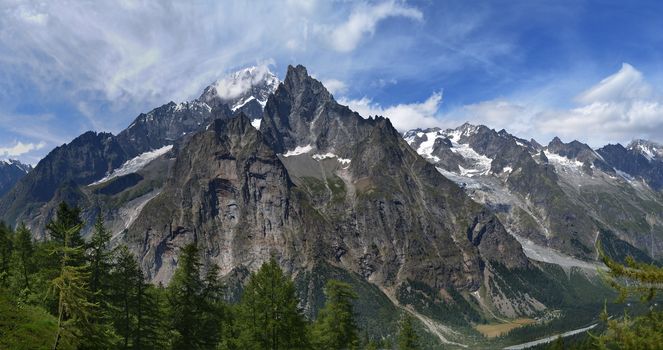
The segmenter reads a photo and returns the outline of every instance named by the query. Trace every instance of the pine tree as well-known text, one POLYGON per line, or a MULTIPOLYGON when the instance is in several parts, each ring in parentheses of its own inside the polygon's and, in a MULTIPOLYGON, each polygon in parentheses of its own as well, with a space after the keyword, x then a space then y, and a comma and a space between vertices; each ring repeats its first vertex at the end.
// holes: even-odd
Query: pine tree
MULTIPOLYGON (((621 318, 609 319, 606 310, 601 316, 607 327, 603 334, 593 337, 594 345, 600 349, 659 349, 663 343, 663 311, 657 310, 651 305, 649 312, 644 315, 633 318, 626 314, 621 318)), ((625 264, 618 263, 606 255, 599 244, 598 249, 600 257, 609 270, 603 276, 620 294, 619 301, 623 302, 629 295, 640 295, 642 302, 652 302, 657 293, 663 289, 663 268, 659 266, 637 262, 630 256, 626 258, 625 264)))
POLYGON ((30 289, 30 277, 34 272, 34 263, 33 258, 35 249, 32 240, 32 235, 28 228, 22 223, 21 223, 16 232, 14 238, 14 260, 16 263, 16 267, 20 282, 21 288, 28 290, 30 289))
POLYGON ((262 265, 257 272, 252 274, 245 288, 236 313, 236 323, 238 330, 238 349, 301 349, 308 348, 308 342, 305 319, 298 307, 298 303, 293 282, 283 272, 274 259, 262 265))
POLYGON ((419 349, 418 337, 413 327, 413 321, 411 316, 405 315, 403 319, 401 320, 398 338, 398 350, 414 350, 419 349))
POLYGON ((216 295, 216 275, 208 274, 205 279, 201 278, 201 271, 202 265, 199 259, 197 247, 192 243, 183 248, 179 258, 178 266, 168 288, 170 314, 172 322, 171 326, 175 334, 173 341, 173 347, 179 349, 204 349, 215 348, 219 341, 219 329, 221 329, 221 316, 217 314, 221 298, 216 295))
POLYGON ((71 266, 71 257, 82 254, 82 246, 71 246, 69 237, 75 235, 80 229, 80 224, 73 226, 67 226, 62 222, 58 222, 51 225, 51 229, 57 236, 62 238, 62 245, 58 247, 58 256, 60 256, 60 274, 51 282, 58 299, 57 328, 53 349, 57 349, 63 335, 68 333, 75 337, 81 337, 89 327, 89 317, 95 305, 89 302, 89 291, 87 288, 88 273, 85 266, 71 266))
POLYGON ((13 247, 12 236, 13 238, 13 233, 11 229, 4 222, 0 222, 0 286, 6 285, 10 272, 10 265, 13 247))
MULTIPOLYGON (((56 217, 49 222, 46 226, 47 231, 49 232, 50 240, 61 247, 65 244, 65 238, 61 232, 62 228, 75 228, 75 230, 69 233, 69 237, 67 237, 68 243, 70 247, 84 247, 85 243, 80 233, 83 226, 83 223, 80 217, 80 209, 76 207, 71 207, 64 202, 61 202, 56 212, 56 217)), ((86 262, 84 249, 77 250, 73 251, 70 251, 69 262, 72 266, 82 266, 86 262)))
POLYGON ((107 289, 110 278, 110 274, 112 263, 112 254, 109 248, 111 234, 105 227, 104 221, 102 216, 98 213, 95 223, 94 229, 88 244, 88 259, 90 266, 90 289, 92 293, 94 303, 101 298, 100 294, 107 289))
POLYGON ((329 350, 334 349, 354 349, 358 347, 359 342, 358 329, 354 316, 352 302, 358 297, 349 284, 339 281, 333 280, 329 280, 325 287, 325 292, 326 300, 325 305, 318 315, 318 317, 313 327, 313 341, 317 349, 329 350))
POLYGON ((117 251, 117 255, 112 275, 113 279, 111 297, 115 310, 113 319, 115 328, 122 339, 121 343, 125 349, 129 349, 134 336, 134 332, 137 327, 136 323, 135 310, 134 304, 137 299, 137 294, 138 286, 141 281, 141 272, 133 256, 126 246, 121 246, 117 251))

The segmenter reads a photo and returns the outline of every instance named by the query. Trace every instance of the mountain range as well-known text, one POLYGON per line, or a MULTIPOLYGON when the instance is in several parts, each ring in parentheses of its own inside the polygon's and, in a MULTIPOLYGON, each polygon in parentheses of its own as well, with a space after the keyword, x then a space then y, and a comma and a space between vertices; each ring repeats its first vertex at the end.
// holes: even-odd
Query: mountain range
POLYGON ((135 253, 151 282, 168 284, 176 267, 181 247, 195 242, 204 253, 205 262, 217 264, 226 282, 229 300, 237 298, 248 275, 272 257, 294 278, 304 311, 313 319, 325 300, 320 290, 328 278, 337 278, 351 283, 360 296, 356 306, 363 330, 385 336, 395 331, 399 313, 412 313, 431 336, 431 343, 453 347, 476 346, 485 341, 476 331, 477 325, 506 318, 529 317, 539 320, 571 317, 573 309, 603 305, 595 296, 607 293, 597 274, 597 241, 612 256, 621 260, 628 254, 646 262, 661 259, 663 244, 663 146, 643 140, 593 149, 577 141, 566 143, 557 138, 545 145, 484 126, 467 124, 454 129, 417 129, 401 133, 383 116, 362 116, 337 102, 329 91, 302 66, 289 66, 283 81, 264 68, 251 67, 232 74, 208 86, 197 100, 180 103, 171 102, 140 115, 120 134, 88 132, 53 150, 34 167, 0 162, 0 217, 13 226, 24 221, 39 240, 46 237, 45 227, 61 200, 80 207, 89 233, 95 216, 101 214, 112 232, 114 244, 125 244, 135 253))

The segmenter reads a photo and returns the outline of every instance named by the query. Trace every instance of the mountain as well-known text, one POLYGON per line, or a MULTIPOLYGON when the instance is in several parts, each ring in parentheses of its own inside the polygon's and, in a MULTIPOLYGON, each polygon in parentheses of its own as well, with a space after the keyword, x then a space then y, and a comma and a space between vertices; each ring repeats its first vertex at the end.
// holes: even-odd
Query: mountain
MULTIPOLYGON (((244 113, 232 118, 215 120, 179 148, 167 180, 157 195, 148 201, 127 228, 116 238, 127 243, 139 257, 150 280, 167 283, 176 267, 179 250, 187 243, 198 242, 208 263, 218 264, 234 290, 239 289, 246 276, 272 257, 295 276, 306 312, 313 317, 322 303, 321 286, 328 277, 350 280, 365 298, 360 307, 369 328, 384 332, 380 327, 385 321, 373 318, 370 309, 377 306, 392 318, 403 305, 418 304, 413 311, 420 317, 431 317, 439 322, 454 319, 460 326, 480 316, 468 303, 476 302, 471 293, 482 299, 484 309, 508 315, 537 313, 544 306, 534 291, 512 289, 504 282, 516 271, 540 271, 523 254, 520 244, 509 235, 492 211, 464 195, 461 188, 446 178, 408 146, 386 117, 365 119, 335 101, 321 83, 310 77, 303 66, 289 67, 285 80, 269 98, 258 131, 244 113), (426 303, 439 304, 458 313, 430 312, 422 306, 426 303), (451 299, 447 300, 430 290, 444 290, 451 299)), ((455 337, 452 332, 443 332, 442 339, 455 337)))
MULTIPOLYGON (((441 173, 460 184, 470 196, 493 209, 512 235, 520 241, 528 255, 551 262, 560 261, 559 252, 583 260, 590 260, 596 257, 594 242, 599 239, 606 245, 619 245, 633 255, 646 259, 659 258, 661 249, 661 237, 652 239, 660 234, 663 217, 661 195, 654 179, 656 159, 648 160, 634 147, 608 146, 595 151, 587 145, 576 141, 565 143, 556 137, 545 148, 533 140, 527 141, 511 135, 504 130, 496 131, 483 126, 466 124, 458 128, 445 130, 438 129, 412 130, 402 136, 419 153, 436 166, 441 173), (635 181, 635 177, 642 177, 642 182, 635 181)), ((577 261, 575 265, 583 265, 583 261, 577 261)))
POLYGON ((6 193, 23 177, 32 170, 32 166, 24 164, 17 160, 9 159, 7 160, 0 160, 0 197, 6 193))
POLYGON ((233 113, 243 113, 253 120, 260 119, 268 98, 277 88, 280 82, 278 78, 265 66, 253 66, 235 72, 217 81, 206 88, 198 100, 205 103, 210 106, 227 105, 233 113))
POLYGON ((264 68, 250 68, 231 74, 207 87, 198 99, 180 103, 171 102, 140 115, 120 134, 88 132, 50 152, 0 200, 0 217, 13 225, 24 221, 39 239, 45 236, 44 227, 61 201, 81 207, 83 219, 91 224, 98 213, 105 218, 114 245, 125 244, 134 252, 151 282, 168 284, 176 267, 182 246, 195 242, 202 251, 204 265, 218 264, 230 301, 239 298, 248 275, 271 257, 293 276, 305 315, 313 319, 324 302, 323 286, 330 277, 348 282, 360 296, 355 305, 362 329, 378 338, 395 334, 402 312, 413 315, 429 336, 431 347, 486 345, 477 330, 481 324, 519 317, 584 322, 577 310, 600 310, 606 290, 597 276, 595 241, 600 240, 609 253, 620 258, 628 254, 652 259, 660 253, 661 193, 650 184, 657 159, 644 158, 640 149, 623 148, 643 170, 641 175, 627 175, 631 160, 576 142, 565 143, 556 138, 546 146, 479 125, 466 124, 454 129, 416 129, 401 135, 384 116, 365 118, 337 101, 303 66, 289 66, 282 82, 264 68), (612 158, 625 160, 621 166, 612 158))
MULTIPOLYGON (((133 213, 142 202, 134 202, 137 198, 152 195, 158 191, 168 174, 149 174, 150 181, 136 182, 121 178, 101 184, 94 184, 129 162, 135 162, 156 150, 186 142, 194 133, 203 129, 214 120, 233 117, 230 106, 239 104, 241 99, 254 93, 262 99, 267 87, 273 85, 274 76, 270 72, 253 67, 231 75, 205 89, 206 93, 213 90, 223 96, 234 96, 223 100, 209 100, 212 106, 205 102, 207 94, 196 100, 179 103, 170 102, 140 115, 124 130, 118 134, 87 132, 67 144, 59 146, 42 159, 33 171, 16 183, 13 188, 0 198, 0 216, 12 225, 23 221, 42 238, 44 224, 51 218, 58 203, 63 200, 82 207, 84 218, 93 219, 101 210, 108 218, 108 225, 118 230, 124 229, 127 221, 122 214, 133 213), (98 196, 109 194, 108 190, 100 189, 105 186, 113 186, 114 195, 120 195, 118 182, 125 185, 121 190, 132 188, 136 193, 113 200, 113 206, 103 205, 106 199, 98 196), (246 72, 264 72, 259 77, 254 74, 250 84, 244 84, 246 72), (227 81, 238 81, 234 85, 227 81)), ((83 231, 88 233, 92 225, 87 225, 83 231)), ((162 160, 169 156, 163 155, 162 160)))

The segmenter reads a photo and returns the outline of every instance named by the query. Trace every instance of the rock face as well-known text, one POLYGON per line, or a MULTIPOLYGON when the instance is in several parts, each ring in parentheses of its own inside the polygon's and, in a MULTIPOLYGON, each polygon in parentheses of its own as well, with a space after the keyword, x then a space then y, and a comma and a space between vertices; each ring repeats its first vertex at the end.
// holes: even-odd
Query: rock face
POLYGON ((459 187, 445 178, 411 149, 386 118, 365 119, 336 103, 328 92, 300 66, 289 68, 285 81, 268 101, 259 132, 251 126, 247 117, 241 116, 227 120, 217 120, 204 131, 194 136, 180 151, 170 180, 161 193, 145 207, 128 231, 127 237, 156 281, 167 281, 172 274, 178 249, 187 242, 198 241, 209 260, 219 264, 224 272, 240 269, 254 269, 273 255, 293 273, 298 274, 321 262, 341 267, 385 288, 394 288, 408 281, 417 281, 433 287, 475 291, 483 284, 486 265, 494 263, 513 268, 527 268, 529 264, 516 240, 507 233, 494 215, 464 195, 459 187), (314 143, 309 153, 287 155, 284 150, 308 143, 314 143))
POLYGON ((52 201, 67 200, 78 204, 79 194, 78 187, 88 184, 104 176, 109 170, 119 166, 127 159, 127 155, 123 148, 112 134, 88 132, 74 139, 71 143, 56 148, 40 161, 38 165, 18 182, 12 189, 0 199, 0 212, 6 221, 13 224, 22 221, 33 227, 42 227, 50 216, 52 208, 42 207, 52 201))
MULTIPOLYGON (((203 129, 214 120, 230 118, 233 114, 226 102, 237 104, 240 99, 246 97, 246 90, 253 93, 260 92, 261 98, 268 91, 267 86, 261 89, 239 85, 234 87, 234 92, 239 91, 240 95, 227 100, 215 100, 212 108, 204 100, 205 94, 199 99, 178 104, 171 102, 146 113, 140 114, 129 127, 118 134, 87 132, 72 141, 53 150, 26 176, 17 181, 11 191, 7 187, 4 197, 0 192, 0 216, 13 226, 22 220, 40 237, 44 236, 44 224, 50 220, 58 202, 64 200, 84 208, 83 215, 93 218, 99 210, 104 211, 99 205, 95 193, 108 194, 109 189, 93 193, 87 190, 87 186, 103 178, 128 161, 145 153, 171 145, 178 145, 185 142, 195 133, 203 129), (243 91, 238 88, 248 89, 243 91)), ((118 216, 128 208, 121 209, 118 213, 114 207, 108 214, 108 219, 118 216)), ((152 182, 162 183, 169 174, 163 173, 157 178, 150 177, 152 182)), ((227 95, 228 91, 219 91, 218 93, 227 95)), ((84 232, 88 231, 90 227, 85 227, 84 232)), ((263 75, 267 81, 274 82, 263 75)))
POLYGON ((635 178, 641 178, 650 186, 655 189, 660 191, 663 187, 663 146, 657 144, 649 141, 641 140, 635 140, 625 147, 620 144, 612 145, 607 145, 597 150, 598 153, 616 169, 635 178))
POLYGON ((641 142, 628 148, 610 145, 595 151, 585 144, 575 141, 566 144, 556 137, 545 148, 533 140, 527 141, 509 134, 503 130, 497 132, 486 127, 466 124, 458 128, 446 130, 434 129, 408 131, 403 137, 415 150, 436 166, 444 175, 460 184, 472 198, 493 208, 512 235, 519 239, 534 256, 532 249, 547 247, 584 259, 595 259, 594 243, 598 240, 634 248, 641 255, 660 256, 660 239, 652 241, 651 237, 658 234, 662 217, 661 196, 656 186, 657 149, 654 144, 641 142), (636 177, 643 179, 649 186, 633 182, 636 177), (652 156, 647 159, 642 152, 652 156))
POLYGON ((23 177, 32 170, 32 166, 21 163, 20 161, 10 159, 5 161, 0 159, 0 198, 6 193, 23 177))

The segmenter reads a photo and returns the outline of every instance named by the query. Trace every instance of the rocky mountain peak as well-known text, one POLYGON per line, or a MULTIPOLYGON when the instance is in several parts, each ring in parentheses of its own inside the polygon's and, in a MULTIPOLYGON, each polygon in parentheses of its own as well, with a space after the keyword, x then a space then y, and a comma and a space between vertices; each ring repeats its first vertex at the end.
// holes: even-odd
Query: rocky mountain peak
POLYGON ((300 65, 295 67, 289 66, 284 82, 280 84, 276 91, 268 100, 260 127, 261 131, 270 145, 279 153, 285 153, 298 147, 315 149, 324 153, 330 152, 342 157, 350 156, 352 152, 351 147, 369 132, 366 127, 372 125, 377 119, 365 119, 345 106, 338 104, 322 83, 310 76, 305 67, 300 65))
POLYGON ((650 161, 663 159, 663 145, 647 140, 637 139, 630 142, 626 148, 637 152, 641 154, 650 161))
POLYGON ((228 104, 231 110, 236 111, 251 101, 255 101, 264 107, 266 103, 268 96, 275 91, 280 82, 277 76, 271 72, 267 66, 253 66, 232 73, 215 82, 206 88, 198 100, 205 102, 212 106, 219 104, 219 103, 228 104))
POLYGON ((25 173, 27 173, 32 170, 33 167, 29 164, 25 164, 15 159, 11 159, 7 158, 9 159, 0 159, 0 168, 6 168, 13 167, 25 173))

